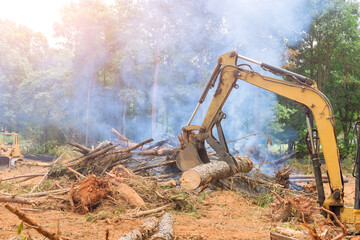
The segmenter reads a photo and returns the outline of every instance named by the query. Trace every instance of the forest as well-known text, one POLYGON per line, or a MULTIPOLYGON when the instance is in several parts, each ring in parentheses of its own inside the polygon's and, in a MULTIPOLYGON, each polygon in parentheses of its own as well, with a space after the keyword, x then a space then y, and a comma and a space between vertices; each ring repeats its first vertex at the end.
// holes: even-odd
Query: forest
MULTIPOLYGON (((231 0, 221 1, 176 1, 118 0, 111 2, 103 0, 81 0, 71 2, 62 8, 61 17, 53 26, 55 43, 42 34, 5 19, 0 19, 0 126, 3 131, 14 132, 42 147, 42 152, 47 153, 55 146, 63 144, 71 140, 90 146, 100 141, 114 138, 110 130, 114 128, 131 139, 138 141, 151 137, 158 138, 165 133, 176 136, 189 119, 220 55, 235 50, 242 55, 296 72, 315 80, 320 90, 328 97, 334 108, 336 118, 337 134, 341 157, 352 156, 355 152, 355 123, 360 115, 360 61, 359 6, 358 2, 347 0, 261 1, 240 1, 235 6, 231 0)), ((226 137, 230 140, 256 133, 268 134, 275 144, 287 146, 286 151, 304 152, 306 125, 302 107, 295 103, 245 83, 239 82, 239 88, 233 92, 223 108, 228 117, 223 124, 226 137)), ((198 116, 194 121, 200 123, 206 112, 206 106, 202 106, 198 116)), ((206 104, 212 99, 209 93, 206 104)), ((258 144, 266 145, 261 139, 258 144)))

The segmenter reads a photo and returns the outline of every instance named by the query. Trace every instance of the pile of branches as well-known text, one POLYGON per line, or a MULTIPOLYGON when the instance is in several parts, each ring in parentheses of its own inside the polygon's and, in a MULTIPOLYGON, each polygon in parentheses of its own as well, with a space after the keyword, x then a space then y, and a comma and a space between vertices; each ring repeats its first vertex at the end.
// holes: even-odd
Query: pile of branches
POLYGON ((94 149, 90 149, 78 143, 72 142, 68 142, 69 145, 73 146, 75 150, 82 154, 81 156, 59 164, 53 167, 49 175, 51 177, 59 177, 65 174, 69 174, 69 169, 77 172, 88 177, 92 173, 98 176, 102 176, 118 165, 123 165, 137 172, 173 163, 177 152, 180 148, 177 146, 168 145, 169 139, 160 140, 152 144, 149 144, 155 140, 153 139, 148 139, 139 143, 134 142, 119 133, 114 129, 112 130, 118 135, 119 139, 116 140, 116 143, 106 141, 101 143, 94 149), (161 163, 149 165, 150 161, 157 161, 161 163), (141 166, 146 163, 145 167, 141 166))

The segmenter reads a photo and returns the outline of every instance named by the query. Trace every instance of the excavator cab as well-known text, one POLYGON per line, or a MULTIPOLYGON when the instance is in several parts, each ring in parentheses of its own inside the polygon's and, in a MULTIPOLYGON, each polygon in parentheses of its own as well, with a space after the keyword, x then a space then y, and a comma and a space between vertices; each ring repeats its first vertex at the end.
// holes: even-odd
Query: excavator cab
POLYGON ((11 166, 14 162, 24 157, 20 152, 20 147, 18 141, 18 134, 14 133, 1 133, 0 138, 0 167, 3 166, 7 167, 11 166))

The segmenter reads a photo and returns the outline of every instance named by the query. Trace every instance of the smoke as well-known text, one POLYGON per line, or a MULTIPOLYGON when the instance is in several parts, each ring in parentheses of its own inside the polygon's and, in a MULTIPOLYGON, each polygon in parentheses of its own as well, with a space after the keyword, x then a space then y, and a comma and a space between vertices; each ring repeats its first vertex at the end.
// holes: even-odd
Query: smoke
MULTIPOLYGON (((56 91, 60 96, 53 101, 62 108, 63 116, 57 116, 57 122, 64 129, 68 126, 68 132, 74 129, 84 133, 88 122, 88 129, 93 141, 111 138, 110 129, 116 128, 135 141, 139 141, 152 137, 151 112, 155 65, 160 63, 157 96, 157 124, 158 136, 164 131, 177 136, 182 128, 188 121, 220 55, 235 50, 242 55, 280 67, 286 60, 286 46, 301 40, 311 23, 311 8, 308 0, 296 0, 292 1, 280 0, 271 1, 265 0, 241 0, 237 1, 225 0, 221 1, 213 0, 185 1, 139 0, 130 1, 118 0, 111 7, 116 22, 106 34, 113 35, 111 44, 107 43, 101 27, 102 21, 98 21, 89 15, 97 11, 90 11, 85 20, 74 18, 85 25, 84 29, 76 29, 75 34, 89 31, 77 46, 71 67, 63 75, 57 77, 57 82, 71 77, 70 86, 62 83, 56 91)), ((255 132, 268 132, 268 125, 275 116, 276 96, 239 80, 239 89, 233 91, 225 105, 223 111, 229 116, 222 123, 227 140, 232 140, 255 132)), ((261 137, 253 137, 232 147, 241 150, 244 155, 249 147, 255 144, 265 145, 266 140, 261 137)), ((214 92, 211 91, 192 124, 201 124, 214 92)), ((81 8, 99 7, 100 2, 95 0, 92 5, 87 1, 79 1, 81 8)), ((80 28, 76 22, 66 19, 68 25, 80 28)), ((102 17, 108 16, 108 10, 104 10, 102 17)), ((265 73, 260 68, 254 68, 261 73, 265 73)), ((107 8, 99 8, 99 12, 107 8)), ((40 89, 45 93, 48 89, 40 89)))

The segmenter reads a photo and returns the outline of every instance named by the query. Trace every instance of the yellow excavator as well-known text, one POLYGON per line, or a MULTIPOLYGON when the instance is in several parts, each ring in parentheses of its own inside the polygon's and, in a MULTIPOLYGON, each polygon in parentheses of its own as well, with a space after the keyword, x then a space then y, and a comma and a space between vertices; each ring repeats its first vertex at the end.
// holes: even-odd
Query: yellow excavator
POLYGON ((20 152, 20 147, 18 141, 18 134, 16 133, 1 133, 0 138, 0 167, 2 166, 9 167, 14 164, 17 160, 25 158, 24 157, 20 152))
MULTIPOLYGON (((318 194, 318 203, 338 216, 343 223, 353 224, 356 229, 360 230, 360 221, 359 182, 360 164, 357 164, 356 187, 354 208, 344 207, 344 184, 339 159, 333 109, 327 97, 318 89, 315 81, 299 74, 242 56, 233 51, 219 57, 214 71, 209 80, 187 125, 182 128, 182 132, 184 140, 183 149, 177 157, 176 162, 178 167, 183 171, 204 163, 208 163, 209 159, 205 146, 205 140, 216 152, 222 161, 226 161, 234 170, 238 167, 234 158, 229 152, 221 124, 222 119, 226 118, 226 114, 221 110, 232 90, 239 87, 236 81, 241 80, 292 100, 300 104, 304 107, 307 125, 309 132, 307 139, 312 161, 318 194), (215 92, 204 119, 201 125, 191 125, 194 118, 200 106, 204 101, 210 89, 216 86, 215 92), (321 174, 318 141, 320 141, 327 169, 331 193, 326 199, 321 174), (287 80, 277 79, 262 75, 252 69, 252 64, 259 65, 264 70, 279 76, 286 76, 287 80), (212 131, 216 124, 218 139, 215 138, 212 131)), ((359 151, 356 162, 360 161, 359 151)))

